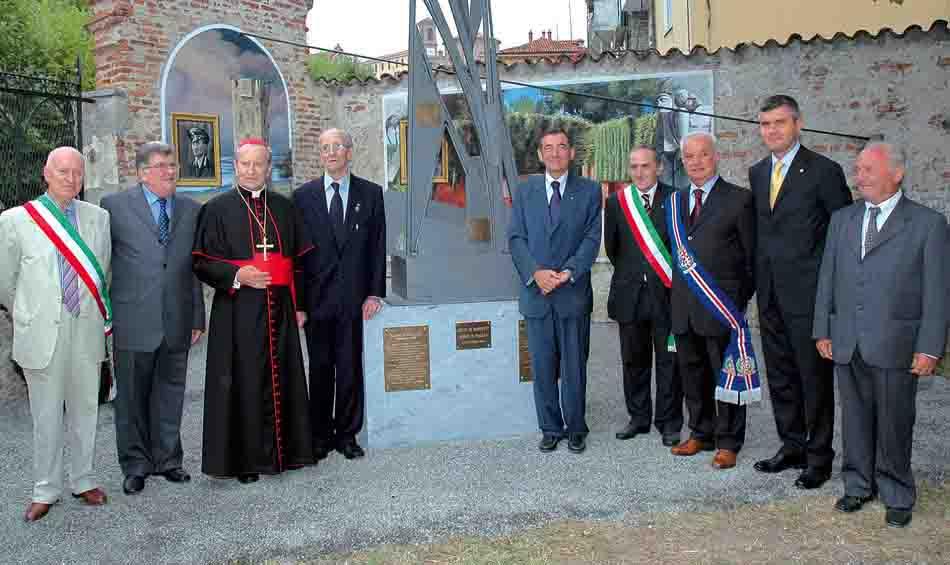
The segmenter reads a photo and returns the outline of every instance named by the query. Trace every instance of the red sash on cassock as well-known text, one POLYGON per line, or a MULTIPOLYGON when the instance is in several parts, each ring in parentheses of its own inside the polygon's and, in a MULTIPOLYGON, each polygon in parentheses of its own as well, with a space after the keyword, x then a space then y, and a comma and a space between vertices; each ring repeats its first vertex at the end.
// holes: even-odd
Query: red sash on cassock
POLYGON ((250 265, 271 275, 271 286, 289 286, 295 310, 297 306, 294 277, 294 267, 293 260, 278 253, 271 253, 267 254, 255 252, 251 260, 234 260, 208 256, 202 253, 194 253, 212 260, 224 262, 239 267, 250 265))

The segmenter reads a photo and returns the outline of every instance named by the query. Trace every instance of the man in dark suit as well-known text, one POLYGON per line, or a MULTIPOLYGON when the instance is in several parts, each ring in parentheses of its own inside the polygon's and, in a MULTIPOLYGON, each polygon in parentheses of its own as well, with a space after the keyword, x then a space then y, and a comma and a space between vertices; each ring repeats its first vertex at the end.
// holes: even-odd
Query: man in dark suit
POLYGON ((576 152, 566 131, 554 129, 543 132, 539 140, 538 156, 545 166, 545 174, 529 177, 514 193, 512 215, 508 231, 509 244, 514 264, 523 286, 520 291, 519 310, 525 318, 534 382, 534 395, 539 426, 543 435, 539 447, 542 452, 552 452, 567 432, 570 452, 581 453, 586 447, 586 436, 589 430, 585 420, 586 384, 590 334, 590 316, 593 304, 590 270, 599 251, 601 234, 602 192, 596 183, 568 172, 576 152))
POLYGON ((185 163, 184 172, 185 178, 203 178, 214 177, 214 157, 210 142, 210 136, 208 132, 204 127, 197 126, 187 129, 191 151, 191 159, 185 163))
POLYGON ((294 201, 304 220, 306 231, 318 251, 305 256, 304 267, 308 301, 306 329, 310 371, 309 376, 311 410, 315 456, 322 460, 334 447, 349 459, 363 456, 364 452, 355 439, 363 425, 364 399, 362 361, 363 321, 371 319, 380 309, 386 293, 386 229, 383 196, 381 186, 351 174, 350 169, 353 143, 350 135, 338 129, 329 129, 319 137, 319 148, 325 171, 324 177, 305 183, 294 194, 294 201))
POLYGON ((190 475, 181 468, 183 456, 180 433, 189 349, 200 337, 205 327, 205 311, 202 288, 192 271, 192 249, 200 205, 192 199, 176 196, 177 166, 174 147, 152 141, 141 146, 135 155, 140 183, 125 191, 108 195, 102 199, 101 206, 110 213, 113 257, 111 295, 113 308, 116 382, 115 419, 118 459, 124 475, 123 491, 128 495, 142 492, 147 475, 160 475, 175 483, 190 481, 190 475))
POLYGON ((818 281, 813 333, 821 356, 834 362, 841 394, 844 496, 836 502, 835 508, 846 513, 857 511, 878 493, 886 509, 886 524, 900 528, 910 523, 916 496, 911 460, 918 378, 932 375, 940 357, 944 354, 948 318, 947 281, 950 271, 947 220, 943 215, 911 200, 899 190, 906 170, 904 152, 888 144, 872 143, 861 152, 856 163, 856 184, 864 200, 838 211, 831 218, 818 281))
POLYGON ((659 166, 656 150, 650 147, 637 147, 630 152, 629 162, 632 185, 610 196, 605 205, 604 243, 607 255, 614 267, 607 305, 608 316, 618 322, 623 366, 623 387, 627 411, 630 417, 628 424, 616 435, 617 439, 626 440, 650 431, 651 420, 662 435, 663 445, 670 447, 678 444, 683 421, 683 402, 682 383, 676 367, 674 353, 668 350, 668 339, 670 335, 670 280, 669 239, 666 221, 666 207, 673 189, 657 180, 659 166), (634 219, 641 209, 634 200, 638 199, 659 241, 649 245, 654 235, 645 222, 639 223, 634 219), (656 410, 654 419, 650 380, 655 353, 656 367, 656 410), (666 251, 666 257, 657 252, 660 244, 666 251))
MULTIPOLYGON (((740 311, 744 311, 754 289, 753 266, 755 222, 751 192, 722 180, 717 171, 719 157, 714 138, 706 132, 693 132, 682 140, 682 157, 690 183, 689 189, 676 195, 680 200, 681 219, 687 227, 687 239, 697 260, 740 311)), ((677 355, 689 417, 690 438, 670 450, 676 455, 689 456, 716 448, 712 464, 717 469, 727 469, 735 466, 737 454, 744 441, 746 422, 746 407, 715 400, 714 394, 725 351, 730 341, 730 329, 721 323, 703 305, 677 270, 672 280, 672 330, 676 338, 677 355)))
POLYGON ((771 154, 749 169, 749 179, 755 205, 757 234, 756 263, 757 302, 770 396, 781 447, 773 457, 754 463, 755 470, 766 473, 776 473, 790 468, 805 469, 795 481, 795 487, 805 489, 819 488, 830 477, 833 458, 834 388, 831 363, 820 358, 811 337, 818 272, 829 220, 834 211, 852 202, 841 165, 802 146, 799 139, 802 122, 797 102, 789 96, 775 95, 766 99, 759 112, 760 133, 771 154))

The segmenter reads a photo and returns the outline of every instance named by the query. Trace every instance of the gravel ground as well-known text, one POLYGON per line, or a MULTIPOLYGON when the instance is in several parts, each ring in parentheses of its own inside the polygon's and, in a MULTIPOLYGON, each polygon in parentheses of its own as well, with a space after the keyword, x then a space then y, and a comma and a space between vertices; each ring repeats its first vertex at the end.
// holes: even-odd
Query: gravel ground
MULTIPOLYGON (((112 408, 101 409, 97 445, 97 472, 111 498, 107 507, 86 508, 69 496, 39 523, 27 524, 21 520, 31 489, 31 424, 25 400, 0 403, 4 434, 0 434, 0 486, 6 494, 0 515, 0 563, 198 563, 275 558, 284 561, 393 543, 426 543, 457 535, 496 535, 564 519, 593 519, 637 524, 641 513, 715 508, 802 496, 792 485, 795 473, 767 476, 752 471, 752 463, 775 452, 777 441, 768 400, 750 408, 747 439, 736 469, 720 472, 710 469, 710 454, 675 459, 661 445, 658 433, 621 443, 612 434, 625 423, 616 328, 609 324, 594 324, 588 395, 588 422, 592 430, 586 454, 571 455, 564 445, 548 456, 537 451, 535 435, 496 441, 433 444, 411 448, 370 450, 364 460, 346 461, 337 453, 314 468, 294 471, 247 486, 200 475, 203 344, 193 352, 183 427, 185 466, 194 476, 190 485, 175 485, 153 477, 142 494, 132 498, 121 493, 122 478, 116 459, 112 408)), ((913 464, 919 481, 942 481, 950 470, 950 453, 942 445, 950 430, 950 383, 943 378, 926 380, 919 395, 913 464)), ((837 475, 816 494, 837 495, 842 488, 837 475)))

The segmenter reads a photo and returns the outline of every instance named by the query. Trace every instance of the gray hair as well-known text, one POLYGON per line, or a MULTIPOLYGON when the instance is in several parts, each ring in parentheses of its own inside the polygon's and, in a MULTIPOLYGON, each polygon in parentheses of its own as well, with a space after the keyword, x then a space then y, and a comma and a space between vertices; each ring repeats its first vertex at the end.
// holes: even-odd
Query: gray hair
POLYGON ((163 156, 175 156, 175 149, 172 145, 156 141, 152 141, 139 146, 136 151, 135 160, 136 169, 140 170, 147 166, 152 156, 157 154, 163 156))
POLYGON ((680 142, 680 150, 682 154, 685 150, 685 147, 687 142, 692 139, 697 139, 701 138, 706 139, 710 142, 713 150, 717 150, 716 144, 717 144, 715 136, 708 132, 704 131, 693 131, 685 135, 680 142))
POLYGON ((889 165, 893 168, 900 168, 906 172, 907 155, 905 150, 901 147, 885 142, 871 142, 864 148, 862 152, 869 151, 882 151, 887 157, 889 165))
POLYGON ((318 138, 318 142, 323 136, 333 134, 338 135, 343 138, 343 144, 348 148, 353 148, 353 139, 351 135, 344 130, 337 128, 331 128, 322 132, 318 138))

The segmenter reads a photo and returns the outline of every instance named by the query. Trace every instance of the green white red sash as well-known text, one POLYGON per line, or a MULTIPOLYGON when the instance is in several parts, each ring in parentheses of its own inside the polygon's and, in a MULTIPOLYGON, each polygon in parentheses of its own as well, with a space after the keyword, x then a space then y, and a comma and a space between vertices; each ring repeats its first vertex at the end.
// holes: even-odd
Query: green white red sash
MULTIPOLYGON (((640 198, 634 197, 634 192, 640 193, 633 184, 618 192, 618 201, 637 244, 645 258, 666 288, 671 288, 672 262, 670 253, 656 229, 650 216, 643 205, 640 198)), ((667 341, 667 351, 676 352, 675 341, 671 333, 667 341)))
POLYGON ((110 335, 112 331, 112 313, 105 275, 96 257, 62 211, 48 195, 44 194, 35 200, 25 203, 23 207, 41 230, 72 267, 83 282, 96 303, 104 320, 105 335, 110 335))

